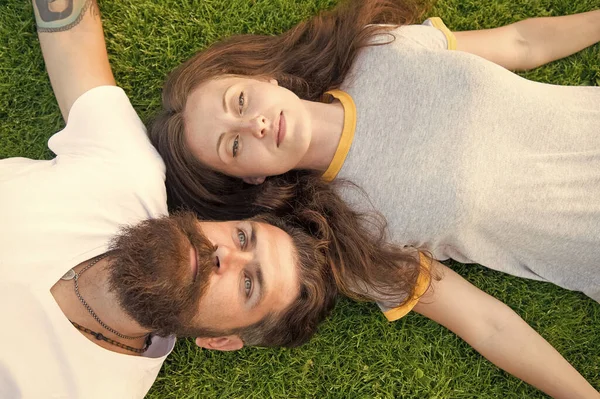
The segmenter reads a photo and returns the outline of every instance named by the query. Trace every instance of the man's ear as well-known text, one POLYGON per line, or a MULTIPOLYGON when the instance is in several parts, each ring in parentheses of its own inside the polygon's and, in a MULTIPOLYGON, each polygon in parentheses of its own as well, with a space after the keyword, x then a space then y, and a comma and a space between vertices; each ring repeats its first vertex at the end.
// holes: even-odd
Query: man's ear
POLYGON ((266 177, 265 176, 261 176, 259 177, 246 177, 242 178, 244 182, 248 183, 249 184, 257 185, 261 184, 265 181, 266 177))
POLYGON ((212 338, 197 337, 195 341, 196 345, 203 348, 212 350, 227 351, 232 351, 241 349, 244 345, 242 340, 237 336, 233 335, 231 336, 226 336, 222 337, 212 338))
POLYGON ((270 80, 269 78, 269 83, 273 84, 277 86, 278 86, 278 81, 275 79, 271 78, 270 80))

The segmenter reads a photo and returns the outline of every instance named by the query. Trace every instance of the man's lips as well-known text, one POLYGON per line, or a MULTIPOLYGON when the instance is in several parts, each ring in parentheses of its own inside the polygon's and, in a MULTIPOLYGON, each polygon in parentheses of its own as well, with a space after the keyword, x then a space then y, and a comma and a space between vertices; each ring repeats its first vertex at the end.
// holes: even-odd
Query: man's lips
POLYGON ((283 111, 280 114, 277 137, 276 142, 277 147, 279 147, 281 143, 284 139, 286 132, 286 123, 283 111))
POLYGON ((198 270, 197 253, 195 248, 193 244, 190 247, 190 266, 193 278, 194 283, 195 282, 198 274, 198 270))

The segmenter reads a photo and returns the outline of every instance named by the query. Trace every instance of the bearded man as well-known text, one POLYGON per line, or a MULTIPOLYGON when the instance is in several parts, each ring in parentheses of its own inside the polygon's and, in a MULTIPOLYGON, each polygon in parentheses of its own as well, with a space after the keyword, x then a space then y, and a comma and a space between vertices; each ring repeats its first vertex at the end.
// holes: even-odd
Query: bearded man
POLYGON ((136 398, 145 396, 175 342, 174 336, 197 337, 196 344, 209 349, 234 350, 246 345, 295 346, 307 340, 333 305, 336 291, 326 260, 306 234, 280 224, 280 228, 261 220, 218 222, 200 222, 189 212, 167 217, 164 164, 146 137, 145 129, 123 90, 116 86, 108 61, 98 9, 94 0, 37 0, 33 2, 45 64, 67 127, 49 139, 48 147, 57 155, 51 161, 14 158, 0 160, 0 274, 0 321, 0 397, 136 398))

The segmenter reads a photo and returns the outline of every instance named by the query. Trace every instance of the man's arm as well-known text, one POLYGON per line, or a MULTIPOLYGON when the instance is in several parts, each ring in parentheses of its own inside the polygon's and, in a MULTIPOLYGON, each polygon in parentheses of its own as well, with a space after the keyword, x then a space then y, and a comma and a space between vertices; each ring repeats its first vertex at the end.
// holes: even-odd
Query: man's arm
POLYGON ((99 10, 95 0, 33 0, 33 5, 40 42, 48 74, 63 117, 66 122, 71 107, 77 98, 87 91, 95 87, 105 85, 115 85, 106 50, 99 10))
POLYGON ((557 17, 532 18, 494 29, 454 32, 457 42, 457 50, 468 52, 478 55, 511 70, 525 70, 532 69, 550 62, 573 54, 600 41, 600 10, 583 13, 557 17))
POLYGON ((414 310, 446 327, 463 339, 482 355, 499 367, 555 398, 583 399, 600 398, 600 394, 547 342, 513 311, 506 305, 475 287, 449 268, 435 262, 433 268, 443 276, 440 281, 432 280, 432 285, 428 291, 419 301, 414 310))

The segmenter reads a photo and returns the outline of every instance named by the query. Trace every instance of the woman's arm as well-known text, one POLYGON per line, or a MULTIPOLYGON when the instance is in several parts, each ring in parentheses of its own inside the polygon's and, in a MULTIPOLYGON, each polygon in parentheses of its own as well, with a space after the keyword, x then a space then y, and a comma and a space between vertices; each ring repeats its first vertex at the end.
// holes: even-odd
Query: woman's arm
POLYGON ((95 87, 103 85, 115 85, 106 50, 102 26, 98 7, 95 0, 33 0, 33 4, 40 43, 49 77, 63 117, 66 121, 71 107, 77 98, 87 91, 95 87))
POLYGON ((500 28, 472 31, 454 32, 457 42, 457 50, 468 52, 478 55, 511 70, 525 70, 532 69, 558 59, 566 57, 600 41, 600 10, 566 16, 535 18, 520 21, 500 28))
POLYGON ((600 394, 546 341, 512 310, 506 305, 475 287, 449 268, 434 261, 433 269, 442 275, 442 279, 438 281, 432 280, 432 285, 425 295, 420 299, 414 310, 446 327, 463 339, 482 355, 499 367, 555 398, 600 398, 600 394))

